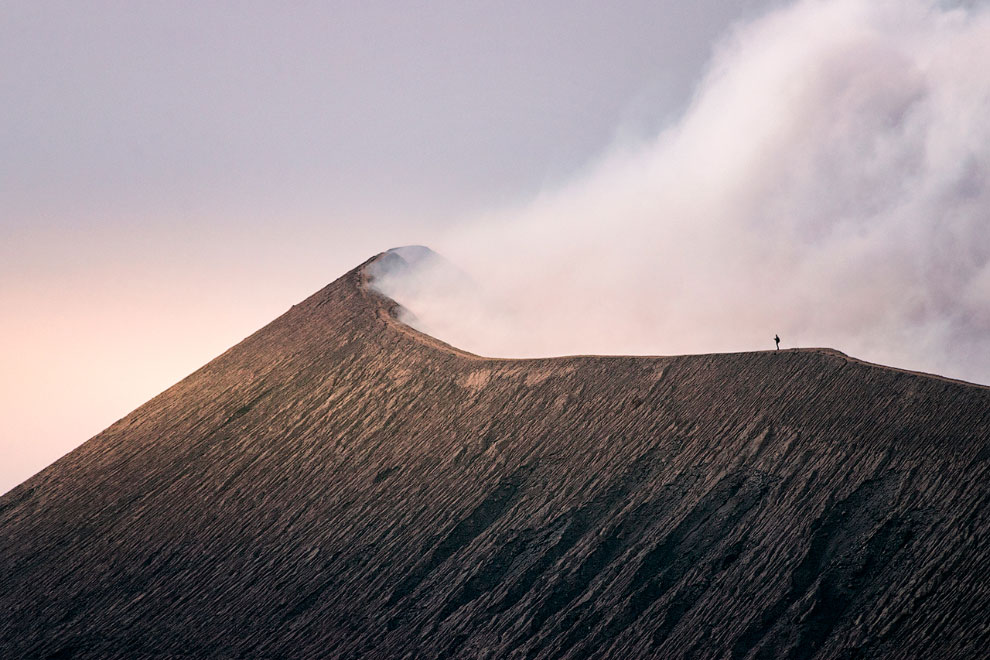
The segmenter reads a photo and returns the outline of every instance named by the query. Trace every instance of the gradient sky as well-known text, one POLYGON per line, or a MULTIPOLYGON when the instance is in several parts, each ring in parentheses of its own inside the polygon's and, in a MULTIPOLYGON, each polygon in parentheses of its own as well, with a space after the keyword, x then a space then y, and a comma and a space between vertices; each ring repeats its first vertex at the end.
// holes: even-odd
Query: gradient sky
POLYGON ((718 34, 776 3, 747 0, 567 2, 400 2, 5 2, 0 5, 0 398, 0 493, 15 485, 364 259, 394 245, 430 242, 469 214, 526 201, 539 191, 574 176, 607 149, 654 134, 684 110, 718 34))

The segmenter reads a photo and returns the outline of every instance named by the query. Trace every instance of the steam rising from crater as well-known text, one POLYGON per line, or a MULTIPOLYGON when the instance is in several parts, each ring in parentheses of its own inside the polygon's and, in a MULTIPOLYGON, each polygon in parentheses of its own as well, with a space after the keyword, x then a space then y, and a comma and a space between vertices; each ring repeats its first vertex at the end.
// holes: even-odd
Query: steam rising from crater
POLYGON ((483 214, 433 245, 470 277, 453 277, 431 257, 407 273, 381 273, 377 285, 413 314, 416 327, 461 348, 494 357, 574 354, 669 354, 771 349, 777 332, 784 346, 831 346, 865 359, 990 383, 990 68, 990 12, 986 4, 962 9, 919 0, 798 2, 738 27, 721 41, 685 115, 646 144, 613 150, 581 177, 522 206, 483 214))

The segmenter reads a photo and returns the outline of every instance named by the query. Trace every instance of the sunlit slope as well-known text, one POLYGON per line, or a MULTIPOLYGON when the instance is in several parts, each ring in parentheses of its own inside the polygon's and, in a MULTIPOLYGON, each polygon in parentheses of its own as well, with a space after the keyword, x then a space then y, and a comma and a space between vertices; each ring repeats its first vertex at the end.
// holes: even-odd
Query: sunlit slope
POLYGON ((790 351, 660 358, 584 357, 531 360, 491 360, 466 354, 411 330, 392 318, 392 302, 369 290, 363 266, 341 278, 0 499, 0 657, 266 657, 425 658, 450 657, 981 657, 990 644, 988 492, 990 389, 866 365, 829 351, 790 351))

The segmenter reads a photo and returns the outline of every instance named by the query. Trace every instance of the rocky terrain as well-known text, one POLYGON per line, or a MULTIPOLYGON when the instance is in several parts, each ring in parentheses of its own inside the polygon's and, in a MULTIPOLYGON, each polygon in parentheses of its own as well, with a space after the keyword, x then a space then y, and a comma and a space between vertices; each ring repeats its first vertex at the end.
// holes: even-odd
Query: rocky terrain
POLYGON ((990 525, 990 388, 869 365, 825 349, 672 357, 578 357, 526 360, 487 359, 464 353, 397 322, 394 303, 371 290, 364 265, 336 281, 0 499, 0 658, 762 658, 985 657, 990 644, 990 525))

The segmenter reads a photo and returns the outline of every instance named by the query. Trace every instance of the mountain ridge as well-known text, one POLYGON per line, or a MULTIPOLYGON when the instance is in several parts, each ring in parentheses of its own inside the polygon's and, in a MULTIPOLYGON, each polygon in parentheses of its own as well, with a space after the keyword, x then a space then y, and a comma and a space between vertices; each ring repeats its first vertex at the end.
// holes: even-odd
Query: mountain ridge
POLYGON ((990 395, 984 387, 860 364, 817 350, 655 357, 580 356, 518 360, 475 357, 420 333, 394 318, 396 304, 368 287, 366 268, 378 255, 314 294, 0 499, 0 650, 7 657, 875 657, 924 653, 978 658, 990 639, 985 620, 990 593, 981 569, 989 558, 987 471, 990 467, 990 395))
MULTIPOLYGON (((564 358, 589 357, 605 358, 640 357, 646 358, 667 357, 674 357, 678 355, 653 355, 597 354, 583 353, 568 355, 527 358, 507 358, 483 356, 457 347, 407 324, 400 319, 399 311, 402 305, 376 289, 372 283, 375 276, 369 273, 369 268, 401 250, 412 248, 436 255, 427 246, 413 245, 400 248, 394 248, 378 254, 359 267, 363 275, 358 285, 366 294, 382 298, 379 302, 387 312, 387 319, 395 324, 395 329, 400 332, 409 333, 422 339, 427 345, 433 345, 466 357, 484 360, 510 360, 519 361, 564 358)), ((990 389, 990 385, 986 385, 935 373, 892 366, 857 358, 837 349, 829 347, 793 347, 781 349, 765 349, 753 351, 739 351, 684 354, 684 356, 708 356, 753 353, 770 353, 813 352, 838 357, 852 363, 913 375, 932 378, 967 386, 990 389)), ((415 263, 411 263, 410 267, 415 269, 415 263)))

